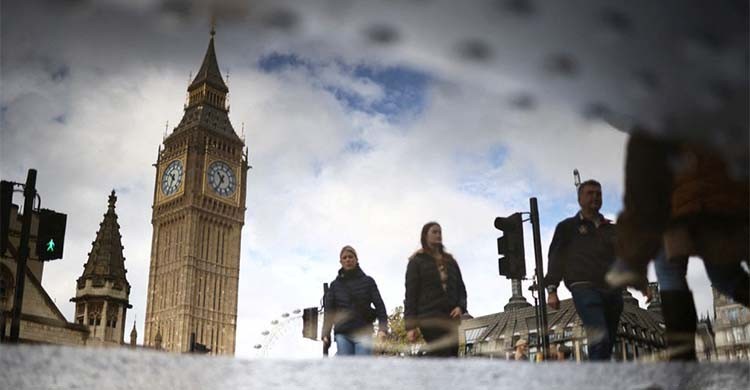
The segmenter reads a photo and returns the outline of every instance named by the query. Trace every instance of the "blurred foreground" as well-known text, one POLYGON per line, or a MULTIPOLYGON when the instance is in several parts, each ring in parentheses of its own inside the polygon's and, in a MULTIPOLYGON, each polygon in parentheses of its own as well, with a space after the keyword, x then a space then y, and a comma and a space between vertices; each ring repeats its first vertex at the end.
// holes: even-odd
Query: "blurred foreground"
POLYGON ((383 358, 292 360, 245 360, 120 349, 87 349, 55 346, 3 345, 0 349, 0 389, 67 389, 72 388, 125 389, 353 389, 362 390, 371 388, 436 389, 647 389, 744 389, 750 382, 750 365, 746 363, 660 363, 641 364, 619 363, 596 364, 550 363, 534 364, 493 360, 444 360, 383 358))

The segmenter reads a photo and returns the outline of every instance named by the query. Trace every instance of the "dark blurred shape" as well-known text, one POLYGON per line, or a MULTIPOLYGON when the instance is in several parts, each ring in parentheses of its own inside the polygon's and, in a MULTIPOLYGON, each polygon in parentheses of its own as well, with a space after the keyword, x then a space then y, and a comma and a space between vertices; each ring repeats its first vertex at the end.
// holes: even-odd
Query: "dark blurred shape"
POLYGON ((611 110, 604 104, 600 102, 595 102, 587 105, 584 109, 582 113, 583 117, 587 120, 607 120, 611 114, 611 110))
POLYGON ((545 69, 550 73, 566 77, 572 77, 578 74, 579 70, 579 66, 576 60, 568 54, 564 53, 561 53, 550 56, 545 63, 545 69))
POLYGON ((286 9, 282 8, 278 8, 271 11, 263 17, 263 21, 266 26, 277 29, 286 31, 291 30, 297 26, 299 19, 297 15, 293 11, 286 9))
POLYGON ((531 0, 502 0, 502 4, 503 8, 517 16, 527 17, 532 16, 536 12, 536 8, 531 0))
POLYGON ((605 25, 612 31, 622 35, 627 35, 633 31, 633 24, 630 17, 622 11, 610 8, 602 10, 601 18, 605 25))
POLYGON ((525 93, 519 93, 519 94, 512 96, 509 102, 512 108, 525 111, 534 110, 537 105, 536 99, 532 95, 525 93))
POLYGON ((716 108, 729 104, 732 97, 733 92, 731 82, 724 80, 712 80, 709 84, 707 93, 704 95, 713 100, 715 103, 716 108))
POLYGON ((487 43, 481 40, 475 39, 467 40, 460 44, 458 49, 460 54, 462 58, 473 61, 485 61, 489 59, 492 55, 491 50, 487 43))
POLYGON ((163 12, 173 14, 177 16, 182 18, 186 18, 190 16, 192 5, 192 1, 188 0, 166 0, 161 3, 161 8, 163 12))
POLYGON ((649 92, 657 90, 660 86, 660 81, 658 75, 654 71, 647 69, 643 69, 641 70, 637 70, 634 74, 635 82, 642 88, 646 91, 649 92))
POLYGON ((374 25, 367 29, 365 33, 368 39, 372 42, 378 44, 389 44, 394 42, 398 40, 398 34, 396 30, 389 26, 385 25, 374 25))
POLYGON ((720 52, 726 45, 725 38, 714 32, 703 30, 699 30, 689 34, 687 38, 690 45, 716 53, 720 52))

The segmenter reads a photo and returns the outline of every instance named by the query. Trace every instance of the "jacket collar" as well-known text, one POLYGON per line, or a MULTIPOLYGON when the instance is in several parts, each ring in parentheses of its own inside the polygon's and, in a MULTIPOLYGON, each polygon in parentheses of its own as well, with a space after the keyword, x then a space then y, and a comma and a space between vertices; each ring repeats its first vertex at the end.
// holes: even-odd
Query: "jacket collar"
POLYGON ((365 276, 364 272, 362 270, 358 264, 355 268, 349 271, 346 271, 342 268, 339 269, 338 274, 338 278, 343 279, 353 279, 365 276))
MULTIPOLYGON (((591 221, 597 228, 602 225, 607 225, 612 223, 612 221, 604 217, 601 213, 597 213, 597 218, 595 221, 591 221)), ((585 222, 587 221, 584 217, 581 211, 580 211, 575 215, 578 217, 578 221, 581 222, 585 222)))

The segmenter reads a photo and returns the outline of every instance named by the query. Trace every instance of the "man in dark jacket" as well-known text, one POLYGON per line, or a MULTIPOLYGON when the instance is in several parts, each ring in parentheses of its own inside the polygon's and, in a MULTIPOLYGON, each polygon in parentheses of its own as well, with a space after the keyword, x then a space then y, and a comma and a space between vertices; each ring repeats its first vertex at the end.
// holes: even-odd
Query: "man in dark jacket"
POLYGON ((337 355, 372 355, 372 346, 373 322, 377 317, 378 323, 378 337, 383 340, 388 329, 388 325, 386 309, 374 279, 364 273, 359 266, 356 251, 350 246, 345 246, 340 253, 340 262, 342 266, 337 277, 332 283, 324 299, 325 309, 324 323, 322 333, 322 341, 327 344, 331 342, 330 333, 333 326, 335 339, 337 346, 337 355), (371 303, 375 306, 373 310, 371 303))
POLYGON ((548 272, 543 283, 549 293, 548 303, 552 309, 559 309, 559 301, 556 290, 561 278, 571 292, 576 310, 586 330, 590 360, 609 360, 615 340, 617 327, 623 308, 622 289, 611 289, 605 281, 604 276, 615 259, 615 226, 599 213, 602 203, 601 185, 597 181, 589 180, 578 186, 578 200, 581 210, 574 216, 564 220, 557 225, 549 250, 548 261, 548 272))

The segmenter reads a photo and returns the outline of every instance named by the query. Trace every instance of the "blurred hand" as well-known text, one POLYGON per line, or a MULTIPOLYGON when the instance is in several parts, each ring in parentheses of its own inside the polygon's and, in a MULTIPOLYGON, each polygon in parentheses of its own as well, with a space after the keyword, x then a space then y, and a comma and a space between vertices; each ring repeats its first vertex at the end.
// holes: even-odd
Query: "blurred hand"
POLYGON ((639 290, 643 296, 644 295, 646 298, 645 303, 650 303, 654 297, 653 296, 651 292, 652 291, 647 288, 643 289, 645 290, 639 290))
POLYGON ((460 317, 463 313, 461 308, 459 307, 455 307, 450 313, 450 317, 453 318, 460 318, 460 317))
POLYGON ((547 302, 550 307, 551 308, 555 310, 559 310, 560 304, 559 299, 556 292, 551 292, 548 297, 547 302))
POLYGON ((385 340, 387 336, 386 332, 382 331, 378 331, 377 336, 378 342, 379 340, 381 342, 385 340))
POLYGON ((416 341, 417 339, 417 334, 415 329, 414 329, 407 331, 407 340, 412 343, 416 341))

